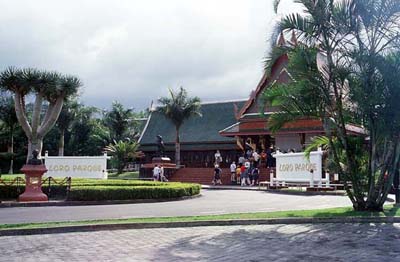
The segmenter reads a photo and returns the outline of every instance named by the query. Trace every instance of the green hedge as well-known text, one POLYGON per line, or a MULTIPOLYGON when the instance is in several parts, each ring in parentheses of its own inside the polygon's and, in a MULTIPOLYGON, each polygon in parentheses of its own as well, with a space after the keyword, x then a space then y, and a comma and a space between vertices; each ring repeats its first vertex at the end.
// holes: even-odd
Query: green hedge
POLYGON ((180 185, 146 186, 138 186, 134 187, 128 186, 80 186, 71 188, 68 200, 77 201, 121 200, 144 199, 160 199, 177 198, 179 197, 196 195, 200 193, 200 185, 192 184, 178 184, 180 185))
MULTIPOLYGON (((2 185, 0 185, 0 200, 8 200, 17 199, 19 195, 23 193, 25 188, 25 186, 23 185, 19 187, 19 193, 17 185, 8 186, 2 185)), ((64 186, 55 185, 51 185, 50 190, 50 194, 52 198, 65 198, 66 196, 66 187, 64 186)), ((43 185, 42 187, 42 191, 47 194, 48 192, 48 186, 43 185)))
MULTIPOLYGON (((111 180, 79 179, 72 179, 71 190, 67 200, 78 201, 112 200, 152 199, 173 198, 196 195, 200 193, 200 185, 196 184, 190 184, 175 182, 163 183, 159 182, 147 181, 111 180)), ((5 186, 7 185, 0 185, 0 199, 16 199, 24 190, 24 185, 19 187, 20 191, 19 193, 17 185, 5 186)), ((66 186, 56 185, 52 183, 51 188, 51 198, 65 198, 67 195, 66 186)), ((47 182, 42 188, 45 193, 49 192, 47 182)), ((57 181, 61 181, 59 178, 57 181)))

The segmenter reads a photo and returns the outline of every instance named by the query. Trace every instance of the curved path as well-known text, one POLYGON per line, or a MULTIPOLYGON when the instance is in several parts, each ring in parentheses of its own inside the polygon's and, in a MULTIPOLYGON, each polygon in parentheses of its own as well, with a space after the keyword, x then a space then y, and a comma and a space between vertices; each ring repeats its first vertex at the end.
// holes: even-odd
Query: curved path
POLYGON ((288 210, 293 210, 316 209, 334 207, 351 206, 351 202, 346 196, 324 195, 292 195, 262 191, 228 190, 206 190, 202 189, 202 197, 187 200, 168 202, 152 203, 130 204, 106 205, 74 206, 21 207, 3 208, 0 209, 0 224, 59 221, 89 220, 144 217, 182 216, 205 215, 231 213, 256 212, 266 212, 288 210))

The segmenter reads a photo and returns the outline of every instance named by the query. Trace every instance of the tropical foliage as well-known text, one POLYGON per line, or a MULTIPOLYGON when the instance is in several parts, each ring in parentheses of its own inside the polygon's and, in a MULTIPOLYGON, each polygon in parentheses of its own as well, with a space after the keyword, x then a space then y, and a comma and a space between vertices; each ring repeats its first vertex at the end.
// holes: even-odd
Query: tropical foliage
POLYGON ((268 103, 281 106, 281 112, 272 116, 270 123, 272 129, 277 130, 286 123, 300 118, 309 117, 321 119, 329 142, 328 147, 337 171, 343 180, 348 195, 356 210, 382 210, 393 181, 393 175, 398 167, 400 158, 399 134, 400 124, 400 106, 398 102, 400 97, 400 76, 394 73, 400 71, 400 2, 396 0, 298 0, 304 7, 304 13, 288 15, 281 20, 280 27, 284 34, 291 32, 298 36, 298 41, 292 41, 274 49, 271 53, 271 59, 267 59, 266 69, 270 68, 278 54, 289 56, 288 70, 292 79, 289 84, 276 84, 266 92, 265 98, 268 103), (348 130, 348 123, 358 123, 363 125, 369 136, 366 140, 354 137, 348 130))
POLYGON ((6 158, 10 158, 9 174, 13 174, 14 158, 14 138, 16 130, 18 127, 18 120, 14 109, 13 98, 5 94, 2 94, 2 96, 0 99, 0 129, 1 131, 0 136, 2 141, 7 143, 7 153, 6 158))
POLYGON ((132 137, 136 136, 138 130, 135 130, 134 125, 134 121, 135 115, 133 109, 130 108, 126 109, 124 107, 120 102, 115 101, 112 103, 112 107, 110 111, 106 111, 103 120, 104 124, 109 130, 110 134, 110 138, 117 141, 126 139, 132 137))
POLYGON ((180 166, 180 143, 179 130, 185 120, 193 116, 201 116, 200 108, 201 110, 200 99, 197 97, 188 97, 187 91, 181 87, 179 91, 175 92, 169 88, 170 97, 163 97, 158 100, 161 106, 156 109, 163 114, 169 119, 170 119, 175 126, 176 131, 175 150, 175 161, 178 167, 180 166))
POLYGON ((139 145, 137 142, 128 140, 126 141, 118 141, 118 142, 114 140, 114 142, 106 147, 105 148, 106 152, 110 153, 113 157, 114 158, 112 158, 115 163, 117 167, 117 173, 120 174, 122 173, 124 169, 128 162, 133 160, 141 155, 141 154, 142 153, 138 152, 139 145))
POLYGON ((25 133, 28 139, 28 150, 27 159, 35 148, 41 153, 43 140, 45 136, 55 124, 61 111, 64 101, 73 95, 75 95, 82 84, 78 78, 73 76, 62 75, 56 72, 42 71, 30 68, 22 69, 11 67, 0 73, 0 88, 13 93, 15 110, 18 121, 25 133), (25 101, 27 95, 35 95, 35 100, 33 107, 31 121, 29 121, 26 109, 25 101), (45 102, 48 103, 45 109, 46 111, 43 117, 41 117, 45 102))

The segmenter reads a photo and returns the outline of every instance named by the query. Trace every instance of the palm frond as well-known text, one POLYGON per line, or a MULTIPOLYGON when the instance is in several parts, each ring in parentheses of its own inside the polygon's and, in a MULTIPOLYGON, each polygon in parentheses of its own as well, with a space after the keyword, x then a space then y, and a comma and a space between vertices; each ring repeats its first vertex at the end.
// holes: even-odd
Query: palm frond
POLYGON ((320 147, 324 150, 328 150, 329 148, 329 138, 325 136, 315 136, 312 140, 310 144, 306 146, 305 150, 304 151, 305 156, 308 160, 310 157, 310 153, 320 147))

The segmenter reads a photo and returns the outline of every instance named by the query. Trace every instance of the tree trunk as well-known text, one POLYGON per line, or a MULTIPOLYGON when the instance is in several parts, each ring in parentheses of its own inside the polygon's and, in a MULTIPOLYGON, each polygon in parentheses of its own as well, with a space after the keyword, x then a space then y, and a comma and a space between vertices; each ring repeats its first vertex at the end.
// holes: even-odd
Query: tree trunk
POLYGON ((41 155, 43 143, 43 139, 41 138, 36 137, 28 140, 28 150, 27 161, 32 157, 32 153, 34 149, 38 150, 39 154, 38 153, 38 158, 41 158, 41 155))
POLYGON ((9 170, 9 174, 13 174, 14 155, 14 146, 13 148, 14 140, 13 135, 11 132, 10 142, 8 147, 8 151, 11 155, 10 165, 9 170))
POLYGON ((61 130, 60 138, 59 143, 59 149, 58 156, 64 156, 64 144, 65 134, 65 130, 61 130))
POLYGON ((180 144, 179 131, 179 127, 176 127, 176 135, 175 152, 175 162, 178 168, 180 168, 180 144))

